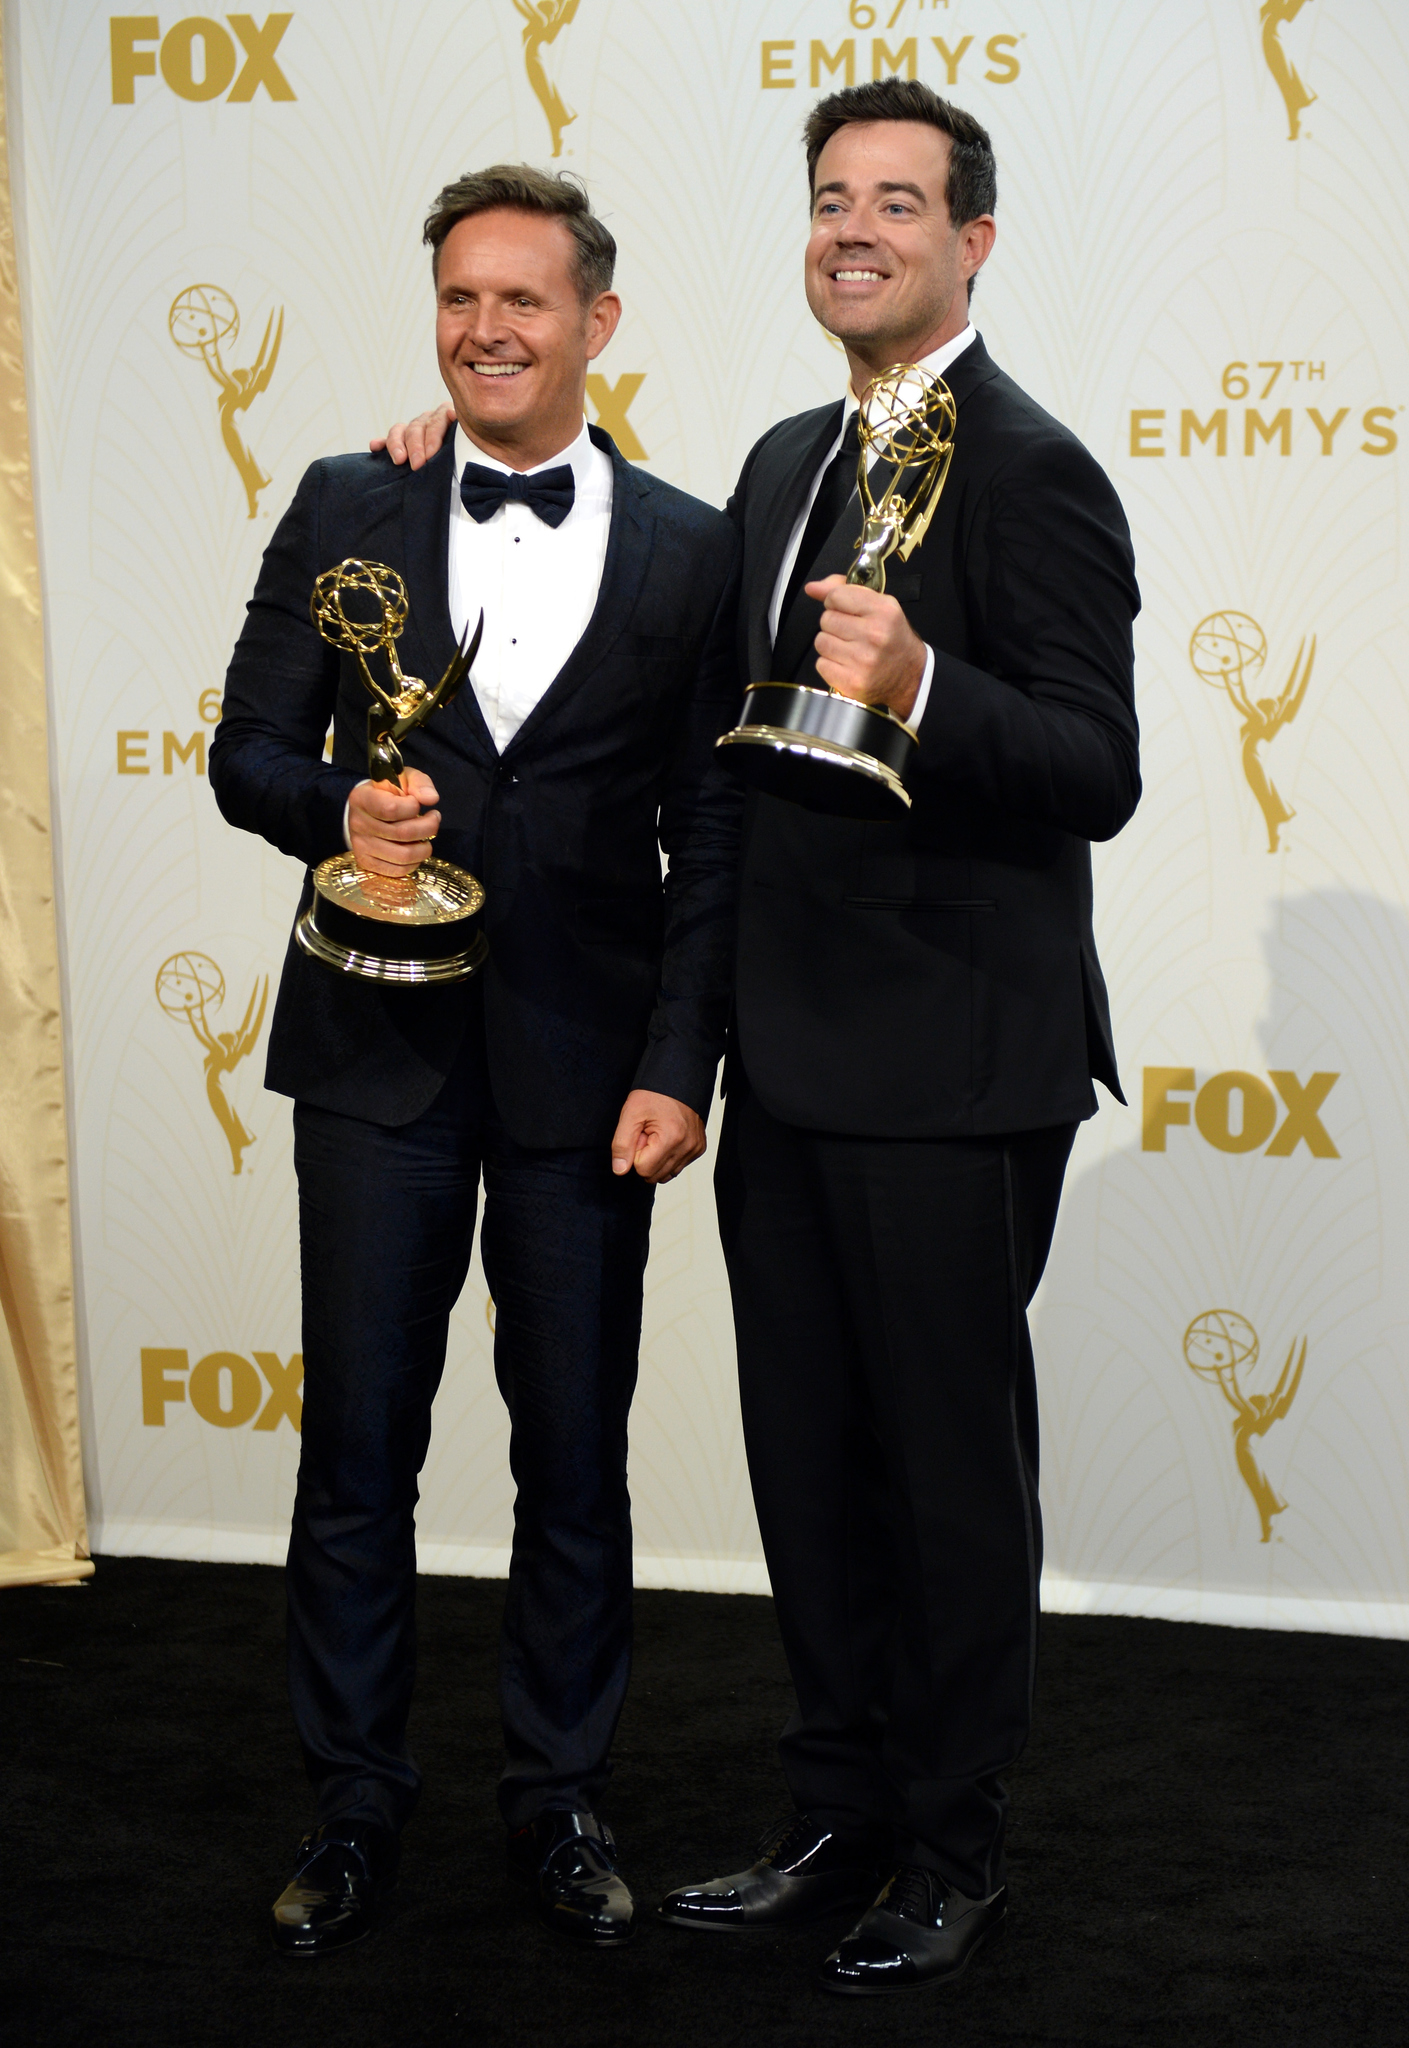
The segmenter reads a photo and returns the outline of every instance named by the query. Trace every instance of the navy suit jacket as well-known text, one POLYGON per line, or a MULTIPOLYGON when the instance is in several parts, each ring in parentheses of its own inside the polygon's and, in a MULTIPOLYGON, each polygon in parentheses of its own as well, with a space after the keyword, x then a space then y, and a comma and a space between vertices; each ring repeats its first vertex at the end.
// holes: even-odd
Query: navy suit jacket
MULTIPOLYGON (((996 1135, 1078 1120, 1095 1110, 1093 1075, 1119 1093, 1107 998, 1093 937, 1090 840, 1113 837, 1134 810, 1140 790, 1131 626, 1139 605, 1128 526, 1111 483, 1083 445, 997 368, 977 338, 945 374, 958 408, 953 463, 929 533, 907 563, 887 564, 887 589, 937 655, 908 816, 891 824, 827 818, 774 798, 751 797, 746 821, 739 915, 737 1046, 748 1078, 771 1115, 797 1125, 868 1137, 996 1135)), ((821 610, 802 597, 769 643, 768 610, 787 538, 842 416, 836 404, 797 416, 770 430, 749 455, 729 507, 746 544, 738 656, 746 678, 818 682, 812 648, 821 610)), ((861 524, 855 498, 810 567, 813 577, 847 570, 861 524)))
MULTIPOLYGON (((599 599, 583 638, 500 757, 470 685, 401 744, 406 761, 434 779, 443 820, 435 851, 483 880, 489 959, 481 973, 490 1079, 497 1109, 512 1138, 531 1147, 583 1147, 609 1139, 628 1090, 647 1087, 707 1112, 729 1012, 740 798, 715 763, 714 741, 738 711, 734 642, 738 541, 726 516, 626 463, 608 436, 594 427, 591 438, 613 459, 614 501, 599 599)), ((224 817, 312 867, 342 849, 347 794, 365 775, 368 696, 353 659, 325 645, 308 617, 314 577, 350 555, 385 561, 406 579, 411 617, 398 649, 403 668, 433 684, 455 653, 447 591, 452 442, 417 473, 370 454, 321 460, 307 471, 268 548, 229 671, 208 773, 224 817), (331 764, 322 759, 329 724, 334 734, 331 764)), ((474 985, 398 989, 336 974, 290 942, 271 1028, 265 1085, 302 1101, 394 1127, 416 1118, 434 1099, 459 1050, 474 985)))

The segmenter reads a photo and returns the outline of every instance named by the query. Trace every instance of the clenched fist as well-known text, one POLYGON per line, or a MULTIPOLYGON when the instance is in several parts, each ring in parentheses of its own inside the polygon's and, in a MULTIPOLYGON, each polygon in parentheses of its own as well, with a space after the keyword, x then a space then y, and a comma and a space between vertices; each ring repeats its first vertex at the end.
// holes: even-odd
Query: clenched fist
POLYGON ((824 603, 823 617, 815 642, 818 672, 824 682, 843 695, 870 705, 883 706, 905 720, 913 709, 925 671, 927 656, 925 644, 914 632, 895 598, 833 576, 805 585, 807 595, 824 603))
POLYGON ((399 789, 390 783, 363 782, 354 788, 349 798, 348 815, 350 848, 360 870, 400 878, 431 854, 432 843, 441 821, 436 805, 439 796, 430 778, 419 769, 405 768, 399 789))

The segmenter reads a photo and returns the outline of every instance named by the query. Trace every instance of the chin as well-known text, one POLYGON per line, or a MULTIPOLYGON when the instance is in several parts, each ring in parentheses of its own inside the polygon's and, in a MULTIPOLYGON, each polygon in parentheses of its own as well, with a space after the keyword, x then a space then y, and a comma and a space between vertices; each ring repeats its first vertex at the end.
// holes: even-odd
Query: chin
POLYGON ((882 331, 879 310, 873 306, 864 306, 851 301, 837 307, 823 319, 823 324, 839 338, 865 340, 874 338, 882 331))
POLYGON ((466 402, 472 411, 492 418, 531 411, 530 376, 526 373, 517 378, 498 384, 471 376, 465 387, 466 402))

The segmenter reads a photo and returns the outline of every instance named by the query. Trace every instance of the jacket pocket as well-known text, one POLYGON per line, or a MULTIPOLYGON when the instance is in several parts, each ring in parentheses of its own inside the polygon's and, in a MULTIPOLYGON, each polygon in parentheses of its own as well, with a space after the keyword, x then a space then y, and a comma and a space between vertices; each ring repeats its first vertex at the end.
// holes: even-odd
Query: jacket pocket
POLYGON ((842 899, 849 906, 905 911, 933 910, 938 911, 997 911, 996 899, 956 899, 915 897, 867 896, 852 894, 842 899))
POLYGON ((682 659, 689 645, 681 636, 655 635, 628 631, 621 633, 616 648, 621 654, 667 659, 682 659))
POLYGON ((639 948, 659 946, 663 935, 664 895, 635 897, 622 896, 580 899, 575 908, 574 921, 578 940, 585 944, 627 945, 639 948))
POLYGON ((922 595, 923 581, 923 572, 918 564, 900 563, 887 563, 886 574, 886 594, 895 598, 897 602, 906 605, 918 603, 922 595))

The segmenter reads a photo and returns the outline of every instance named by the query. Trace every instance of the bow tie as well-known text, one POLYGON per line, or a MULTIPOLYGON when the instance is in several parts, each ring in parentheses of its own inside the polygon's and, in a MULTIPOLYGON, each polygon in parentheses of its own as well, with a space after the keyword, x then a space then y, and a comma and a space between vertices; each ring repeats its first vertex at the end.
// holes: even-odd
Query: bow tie
POLYGON ((465 509, 478 524, 489 520, 506 501, 523 503, 551 528, 559 527, 573 507, 575 492, 574 472, 570 463, 529 476, 514 472, 506 473, 468 462, 461 476, 460 493, 465 509))

